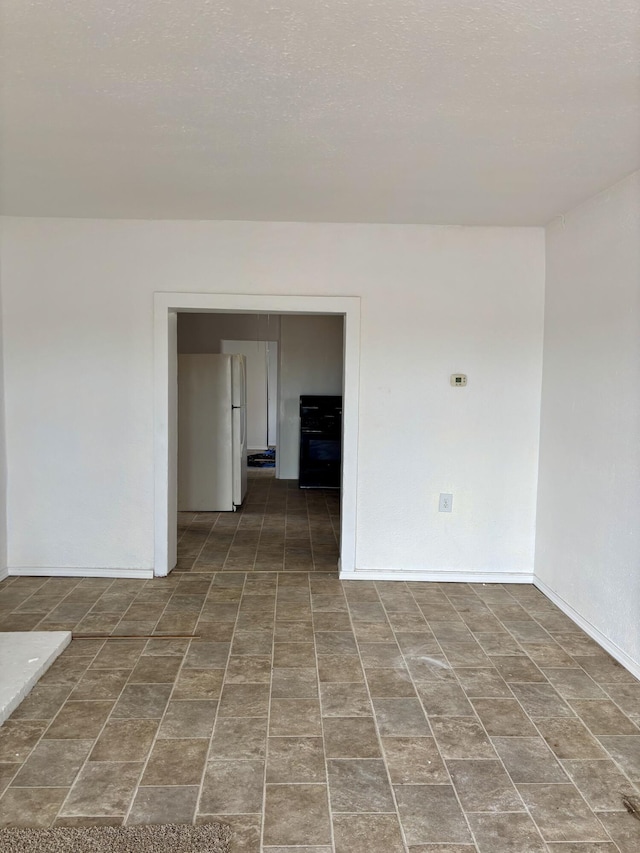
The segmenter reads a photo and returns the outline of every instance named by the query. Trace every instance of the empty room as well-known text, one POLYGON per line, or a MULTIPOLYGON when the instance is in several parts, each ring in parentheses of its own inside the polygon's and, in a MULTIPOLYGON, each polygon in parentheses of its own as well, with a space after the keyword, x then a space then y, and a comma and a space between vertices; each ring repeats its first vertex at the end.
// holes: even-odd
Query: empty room
POLYGON ((0 20, 2 48, 0 246, 0 847, 9 853, 120 850, 188 853, 638 853, 640 840, 640 7, 635 0, 391 0, 126 2, 6 0, 0 20))

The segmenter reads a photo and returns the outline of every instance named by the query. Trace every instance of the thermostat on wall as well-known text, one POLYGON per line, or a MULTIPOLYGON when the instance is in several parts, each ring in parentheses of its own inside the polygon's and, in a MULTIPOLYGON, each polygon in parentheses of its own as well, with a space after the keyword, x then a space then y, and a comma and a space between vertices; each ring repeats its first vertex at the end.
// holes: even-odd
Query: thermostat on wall
POLYGON ((450 382, 452 386, 457 387, 462 387, 467 385, 467 376, 463 374, 453 374, 450 378, 450 382))

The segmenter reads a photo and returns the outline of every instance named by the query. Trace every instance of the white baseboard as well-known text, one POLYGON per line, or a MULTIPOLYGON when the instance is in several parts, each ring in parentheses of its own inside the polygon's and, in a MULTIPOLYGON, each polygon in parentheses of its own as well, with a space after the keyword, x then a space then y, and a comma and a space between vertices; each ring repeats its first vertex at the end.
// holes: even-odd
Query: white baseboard
POLYGON ((514 583, 531 584, 533 580, 533 574, 520 572, 482 572, 445 570, 441 571, 405 570, 364 570, 344 571, 339 567, 339 580, 362 580, 385 581, 393 580, 404 581, 434 582, 479 583, 514 583))
POLYGON ((547 597, 567 616, 573 621, 588 635, 635 677, 640 679, 640 663, 632 658, 586 619, 580 615, 577 611, 542 581, 535 576, 532 583, 547 597))
POLYGON ((0 581, 4 580, 5 579, 9 576, 9 571, 7 567, 2 567, 4 568, 0 568, 0 581))
POLYGON ((59 577, 82 577, 136 579, 152 579, 154 575, 153 569, 135 569, 66 567, 9 567, 8 572, 9 576, 36 576, 59 577))

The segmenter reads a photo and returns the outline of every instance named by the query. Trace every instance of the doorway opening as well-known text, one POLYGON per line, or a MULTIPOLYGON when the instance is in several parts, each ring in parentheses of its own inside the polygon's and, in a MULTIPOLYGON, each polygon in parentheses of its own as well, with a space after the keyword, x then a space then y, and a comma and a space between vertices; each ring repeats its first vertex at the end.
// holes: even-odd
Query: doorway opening
MULTIPOLYGON (((342 504, 339 526, 340 555, 338 565, 342 572, 353 572, 355 567, 356 499, 360 300, 356 297, 258 296, 223 294, 156 293, 155 298, 155 477, 156 502, 155 525, 155 575, 164 576, 175 567, 177 559, 177 366, 179 349, 184 346, 184 336, 180 328, 185 317, 202 327, 221 322, 222 334, 218 340, 218 353, 224 347, 228 352, 243 345, 235 323, 255 321, 256 316, 265 318, 278 316, 281 322, 297 329, 292 336, 308 349, 308 334, 303 318, 320 322, 323 314, 329 325, 340 329, 342 348, 341 379, 343 403, 342 439, 343 449, 341 468, 342 504)), ((264 342, 280 344, 277 349, 277 413, 275 435, 277 466, 275 476, 291 485, 292 471, 297 480, 299 456, 299 396, 309 391, 325 390, 316 384, 319 376, 312 374, 328 370, 321 357, 294 394, 291 376, 286 372, 300 360, 291 359, 284 365, 282 342, 272 333, 264 342)), ((269 403, 267 399, 266 414, 266 444, 270 446, 269 419, 269 403)), ((260 477, 269 476, 268 472, 259 470, 260 477)))

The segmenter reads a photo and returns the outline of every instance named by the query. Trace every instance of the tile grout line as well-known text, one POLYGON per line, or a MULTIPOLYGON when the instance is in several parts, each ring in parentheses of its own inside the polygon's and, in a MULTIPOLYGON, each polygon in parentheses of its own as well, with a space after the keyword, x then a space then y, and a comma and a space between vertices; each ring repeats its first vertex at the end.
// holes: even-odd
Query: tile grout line
MULTIPOLYGON (((119 637, 113 633, 125 619, 126 614, 136 603, 146 587, 146 585, 150 581, 144 581, 145 585, 142 590, 134 596, 132 602, 122 615, 119 620, 109 633, 111 638, 116 639, 119 637)), ((175 594, 174 591, 166 602, 165 602, 161 612, 156 619, 153 627, 151 631, 151 635, 155 631, 160 620, 164 614, 171 598, 175 594)))
MULTIPOLYGON (((501 766, 512 785, 524 808, 518 813, 523 814, 527 814, 533 819, 529 808, 523 799, 502 758, 496 749, 492 739, 487 730, 485 725, 475 707, 473 701, 474 699, 489 698, 499 698, 497 697, 469 697, 464 687, 460 684, 461 688, 465 694, 474 712, 474 716, 479 724, 482 728, 496 755, 496 759, 486 759, 489 760, 497 760, 501 766)), ((491 660, 491 669, 496 671, 499 676, 501 677, 510 693, 510 696, 504 698, 518 700, 511 687, 511 683, 507 682, 502 675, 493 662, 491 660)), ((519 641, 508 630, 498 615, 494 613, 490 605, 487 605, 493 616, 505 629, 505 634, 514 640, 519 647, 520 645, 519 641)), ((444 591, 445 596, 449 599, 451 606, 459 613, 458 609, 455 607, 455 603, 451 601, 450 596, 444 591)), ((474 632, 468 628, 461 617, 462 623, 463 621, 476 643, 474 632)), ((546 846, 542 834, 534 821, 537 829, 543 842, 546 846)), ((451 667, 456 679, 455 667, 451 667)), ((496 812, 497 814, 504 813, 516 813, 514 812, 496 812)), ((523 707, 523 713, 528 717, 523 707)), ((523 656, 528 658, 525 651, 523 656)), ((446 657, 446 651, 443 651, 446 657)), ((487 655, 489 659, 492 657, 487 655)))
MULTIPOLYGON (((234 544, 240 525, 240 521, 238 521, 227 554, 223 563, 223 570, 234 544)), ((246 572, 254 572, 257 559, 258 545, 256 545, 254 552, 253 561, 251 569, 247 568, 246 572)), ((250 497, 252 488, 248 488, 246 497, 245 498, 245 503, 250 497)), ((263 514, 261 526, 261 530, 264 522, 264 514, 263 514)), ((244 510, 244 505, 241 511, 242 513, 244 510)))
MULTIPOLYGON (((39 594, 41 589, 46 585, 48 578, 43 577, 42 582, 33 592, 26 596, 18 606, 10 611, 10 615, 19 615, 23 613, 34 613, 36 616, 40 611, 23 611, 21 609, 30 599, 39 594)), ((61 604, 80 584, 82 578, 78 578, 78 583, 58 600, 58 601, 53 608, 49 608, 42 618, 46 618, 46 615, 50 614, 53 609, 61 604)), ((20 577, 15 577, 13 580, 18 581, 20 577)), ((40 624, 42 619, 36 623, 36 626, 40 624)), ((36 630, 35 626, 34 628, 30 630, 36 630)))
MULTIPOLYGON (((523 784, 539 784, 543 785, 556 784, 570 784, 585 804, 589 812, 601 827, 609 840, 615 845, 615 843, 604 824, 600 820, 594 809, 592 809, 585 796, 575 783, 568 773, 561 760, 549 746, 546 739, 540 730, 536 722, 536 719, 546 719, 544 718, 533 718, 528 713, 516 695, 514 694, 516 700, 522 709, 524 713, 534 727, 537 732, 539 737, 543 740, 558 765, 564 773, 566 777, 566 781, 561 783, 520 783, 523 784)), ((528 805, 525 803, 528 812, 545 844, 552 843, 551 841, 548 842, 545 838, 543 833, 534 815, 528 805)), ((511 636, 515 636, 509 631, 508 627, 500 617, 496 617, 511 636)), ((513 637, 519 645, 520 645, 528 659, 532 660, 529 656, 517 637, 513 637)), ((518 791, 516 783, 513 780, 508 770, 505 765, 505 769, 514 786, 518 791)), ((551 684, 543 671, 538 666, 547 683, 551 684)), ((578 714, 575 718, 584 724, 580 716, 578 714)), ((583 842, 584 843, 599 843, 595 841, 583 842)), ((536 620, 534 616, 533 619, 537 624, 541 624, 536 620)), ((508 589, 506 591, 510 596, 511 594, 508 589)), ((545 718, 548 719, 562 719, 560 718, 545 718)), ((568 702, 561 696, 562 700, 568 703, 568 702)), ((617 768, 619 766, 614 762, 617 768)), ((607 750, 604 751, 609 755, 607 750)), ((518 600, 514 596, 514 600, 518 600)), ((540 626, 544 628, 543 624, 540 626)), ((519 683, 518 681, 513 683, 519 683)), ((527 683, 526 681, 521 683, 527 683)))
MULTIPOLYGON (((206 774, 209 766, 212 745, 218 721, 220 718, 219 713, 224 691, 225 681, 237 628, 237 624, 240 612, 240 609, 246 583, 247 575, 245 574, 235 619, 233 625, 234 625, 229 644, 226 663, 223 669, 222 679, 219 696, 216 707, 215 716, 207 748, 203 770, 201 776, 197 798, 192 822, 195 824, 200 814, 200 807, 206 774)), ((211 591, 214 587, 215 580, 218 574, 223 575, 223 572, 216 572, 213 576, 205 601, 211 591)))
POLYGON ((267 730, 265 736, 264 761, 264 766, 262 772, 262 813, 260 816, 260 853, 264 848, 264 837, 267 809, 267 766, 269 759, 269 740, 271 725, 271 702, 273 698, 273 673, 275 661, 276 627, 276 616, 278 609, 278 594, 279 580, 276 575, 276 593, 273 605, 273 629, 271 633, 271 665, 269 675, 269 701, 267 705, 267 730))
MULTIPOLYGON (((429 717, 416 686, 416 680, 407 663, 407 657, 397 641, 396 634, 396 630, 392 627, 394 639, 398 646, 398 650, 406 666, 415 693, 429 728, 433 742, 446 773, 450 785, 462 814, 463 814, 472 842, 479 852, 480 848, 470 823, 467 813, 463 807, 458 791, 451 776, 450 771, 443 754, 438 740, 435 736, 429 717)), ((429 625, 429 621, 424 617, 427 626, 434 637, 437 645, 446 660, 446 654, 440 642, 435 634, 431 629, 429 625)), ((405 590, 410 593, 411 597, 422 614, 420 607, 411 590, 405 590)), ((387 614, 387 609, 382 598, 380 598, 385 615, 387 614)), ((450 667, 453 674, 457 682, 457 677, 452 667, 450 667)), ((374 584, 379 596, 380 594, 376 583, 374 584)))
MULTIPOLYGON (((56 820, 60 818, 65 805, 71 793, 73 786, 86 766, 90 763, 90 756, 109 722, 112 718, 112 714, 124 692, 125 688, 130 684, 129 680, 135 669, 141 657, 143 656, 144 650, 149 643, 146 641, 134 665, 132 666, 131 671, 124 684, 117 698, 114 702, 112 708, 99 732, 95 738, 92 747, 87 756, 83 764, 76 775, 74 781, 70 787, 66 797, 60 807, 56 820)), ((132 802, 140 780, 144 771, 144 766, 142 771, 132 797, 132 802)), ((168 600, 163 609, 163 614, 168 604, 168 600)), ((156 627, 161 617, 160 615, 156 621, 156 627)), ((133 598, 132 604, 137 599, 138 595, 133 598)), ((108 640, 106 640, 101 648, 105 647, 108 640)), ((126 815, 122 820, 123 826, 126 819, 126 815)), ((112 639, 118 639, 116 636, 112 639)))
MULTIPOLYGON (((128 682, 128 677, 121 689, 117 699, 114 700, 112 707, 97 735, 93 740, 93 743, 85 759, 80 766, 71 783, 68 787, 67 793, 59 807, 54 818, 51 822, 51 825, 55 825, 56 821, 63 818, 62 812, 74 786, 82 772, 89 762, 90 756, 97 742, 109 720, 112 712, 120 698, 128 682)), ((108 641, 105 640, 99 651, 95 655, 92 662, 94 662, 108 641)), ((58 712, 58 715, 69 700, 68 696, 58 712)), ((89 664, 82 676, 85 676, 92 664, 89 664)), ((53 724, 54 720, 52 720, 51 725, 53 724)), ((131 671, 135 668, 135 664, 131 671)), ((78 686, 76 684, 73 689, 78 686)))
MULTIPOLYGON (((32 631, 43 630, 47 630, 46 627, 42 628, 42 622, 66 600, 80 585, 82 578, 77 578, 77 583, 72 586, 68 591, 56 605, 44 616, 37 622, 32 631)), ((46 584, 46 581, 44 582, 40 588, 46 584)), ((106 588, 109 589, 113 582, 106 588)), ((103 592, 99 598, 102 597, 103 592)), ((51 578, 46 579, 50 580, 51 578)))
POLYGON ((315 661, 316 677, 316 683, 318 691, 318 702, 319 708, 325 782, 330 835, 330 850, 334 853, 336 849, 334 815, 331 795, 329 783, 329 768, 327 754, 324 726, 324 721, 321 684, 320 677, 320 669, 317 646, 315 612, 313 608, 313 594, 311 584, 311 576, 308 574, 309 592, 309 603, 311 615, 311 624, 313 636, 313 645, 315 661))
MULTIPOLYGON (((264 846, 264 836, 266 820, 267 770, 269 751, 269 743, 271 719, 271 708, 273 688, 273 679, 275 660, 275 645, 276 623, 278 596, 279 579, 276 575, 275 592, 271 648, 271 662, 269 680, 269 693, 267 711, 263 775, 262 806, 260 818, 259 841, 260 852, 264 846)), ((258 544, 259 549, 259 541, 264 525, 264 515, 263 513, 258 544)), ((267 491, 267 500, 268 495, 271 490, 271 485, 267 491)), ((257 557, 258 549, 256 549, 256 561, 257 557)), ((267 505, 265 503, 265 515, 267 505)))
MULTIPOLYGON (((476 712, 478 718, 501 763, 506 774, 524 805, 526 811, 537 830, 544 845, 548 848, 548 842, 543 833, 530 808, 523 798, 506 765, 493 745, 493 741, 488 733, 484 724, 476 712)), ((593 812, 582 794, 577 788, 573 782, 557 757, 547 745, 550 753, 558 765, 566 775, 566 782, 552 784, 571 784, 585 802, 589 810, 597 820, 597 816, 593 812)), ((534 727, 542 741, 546 744, 546 740, 540 731, 534 720, 520 703, 517 696, 511 688, 510 683, 505 680, 506 685, 526 716, 534 727)), ((520 641, 511 633, 501 617, 494 613, 495 617, 505 629, 508 635, 512 637, 518 645, 522 648, 520 641)), ((527 654, 525 649, 523 649, 525 658, 535 664, 527 654)), ((547 785, 552 783, 520 783, 523 784, 540 784, 547 785)), ((514 683, 545 683, 543 682, 511 682, 514 683)), ((603 829, 609 838, 609 834, 603 825, 603 829)), ((548 682, 544 673, 540 670, 544 678, 548 682)), ((510 591, 504 590, 507 594, 511 595, 510 591)))
MULTIPOLYGON (((543 845, 548 850, 547 844, 537 823, 534 819, 529 807, 520 793, 508 770, 502 758, 495 747, 494 743, 474 705, 471 696, 470 698, 459 680, 454 667, 452 667, 452 671, 456 680, 466 696, 474 712, 475 717, 480 725, 493 749, 500 764, 507 777, 511 783, 515 792, 523 806, 523 811, 519 814, 527 814, 533 823, 539 835, 543 845)), ((513 699, 517 699, 509 683, 505 680, 500 672, 492 661, 492 669, 494 669, 503 680, 513 699)), ((487 605, 491 611, 494 617, 505 629, 509 637, 512 636, 504 624, 501 618, 495 614, 489 605, 487 605)), ((445 597, 449 600, 449 602, 456 612, 459 613, 459 612, 445 591, 444 593, 445 597)), ((496 812, 496 814, 501 814, 508 813, 510 812, 496 812)), ((472 829, 472 835, 475 841, 475 836, 472 829)), ((446 653, 443 648, 443 652, 446 658, 446 653)), ((471 635, 473 636, 473 632, 469 629, 471 635)), ((479 850, 480 848, 478 842, 476 841, 479 850)), ((518 640, 516 639, 516 643, 520 645, 518 640)), ((464 620, 461 619, 465 625, 464 620)))
MULTIPOLYGON (((235 538, 235 531, 223 557, 220 558, 218 566, 213 570, 216 574, 224 571, 225 564, 232 547, 234 538, 235 538)), ((196 566, 200 555, 195 558, 190 567, 189 572, 194 575, 199 575, 204 571, 196 566)), ((212 535, 213 535, 217 532, 216 528, 220 519, 220 515, 219 513, 213 522, 206 541, 208 543, 212 535)))
POLYGON ((192 571, 194 569, 204 550, 213 532, 216 527, 220 517, 219 513, 216 518, 212 523, 206 536, 203 541, 202 545, 191 566, 192 571))
MULTIPOLYGON (((118 695, 118 697, 114 700, 112 708, 107 717, 98 734, 94 739, 94 743, 85 760, 79 769, 75 777, 73 782, 70 786, 66 797, 59 809, 55 820, 63 818, 61 814, 68 799, 71 793, 72 788, 82 772, 89 763, 95 763, 90 761, 90 756, 94 748, 109 722, 112 721, 112 714, 120 699, 121 699, 125 689, 130 683, 131 676, 141 657, 144 657, 144 650, 147 646, 149 641, 147 639, 135 663, 131 668, 131 671, 118 695)), ((136 784, 130 805, 126 815, 123 817, 122 822, 124 824, 134 798, 145 768, 146 768, 146 760, 144 766, 136 784)), ((175 594, 175 590, 166 603, 163 609, 163 614, 160 615, 156 621, 156 627, 162 617, 171 598, 175 594)), ((110 639, 123 642, 118 637, 112 635, 110 639)), ((101 649, 102 650, 110 640, 105 640, 101 649)), ((155 742, 155 737, 149 752, 149 756, 155 742)), ((132 602, 136 600, 138 596, 136 594, 132 602)), ((124 640, 124 642, 137 642, 134 640, 132 641, 124 640)), ((86 673, 91 665, 84 671, 86 673)), ((94 658, 98 657, 99 651, 94 658)), ((157 727, 160 728, 160 722, 157 727)), ((147 762, 149 757, 147 756, 147 762)))
MULTIPOLYGON (((16 762, 16 771, 2 792, 2 797, 12 784, 12 783, 31 757, 38 746, 45 740, 44 736, 60 713, 72 694, 76 686, 62 685, 69 688, 67 695, 56 713, 49 719, 45 718, 39 719, 19 719, 12 722, 46 722, 46 726, 22 762, 16 762)), ((71 788, 80 771, 80 769, 69 786, 51 786, 61 788, 71 788)), ((92 657, 92 661, 95 660, 100 650, 92 657)), ((83 676, 87 671, 91 664, 89 663, 85 669, 83 676)), ((52 687, 58 686, 53 683, 52 687)), ((24 787, 22 786, 12 786, 15 787, 24 787)), ((47 786, 38 786, 42 788, 47 786)), ((5 722, 10 722, 10 719, 5 722)))
MULTIPOLYGON (((533 824, 536 828, 544 846, 548 849, 548 843, 543 834, 541 829, 532 812, 531 809, 522 796, 505 763, 494 746, 493 741, 476 711, 476 714, 499 759, 502 766, 507 776, 524 806, 524 811, 529 817, 533 824)), ((523 652, 523 657, 534 664, 548 683, 548 680, 542 671, 529 656, 518 638, 514 636, 500 616, 496 614, 489 604, 488 606, 494 617, 504 629, 506 633, 517 645, 523 652)), ((543 682, 508 682, 502 677, 511 695, 515 700, 535 729, 542 741, 546 744, 546 741, 539 730, 534 721, 528 713, 513 690, 510 684, 519 683, 545 683, 543 682)), ((568 783, 570 781, 568 775, 553 752, 547 745, 549 752, 565 774, 568 783)), ((503 590, 509 595, 513 598, 508 590, 503 590)), ((519 602, 514 598, 517 604, 521 606, 519 602)), ((502 674, 497 670, 500 675, 502 674)))
MULTIPOLYGON (((159 734, 177 685, 180 675, 185 667, 185 663, 194 640, 192 638, 188 643, 187 647, 183 655, 181 663, 172 683, 171 688, 150 747, 137 783, 130 800, 129 805, 123 820, 123 825, 127 825, 133 806, 138 794, 141 783, 156 745, 159 739, 159 734)), ((177 589, 172 594, 165 606, 161 615, 156 623, 156 628, 159 623, 174 595, 180 594, 178 590, 180 586, 180 581, 176 585, 177 589)), ((194 630, 202 613, 208 592, 204 596, 195 624, 194 630)), ((213 582, 213 577, 208 587, 210 589, 213 582)))
MULTIPOLYGON (((364 665, 360 648, 360 642, 357 638, 353 616, 348 598, 345 593, 348 614, 356 646, 358 658, 363 675, 363 683, 368 696, 379 747, 389 786, 400 835, 405 851, 409 851, 409 844, 405 828, 401 818, 398 802, 385 752, 381 733, 371 692, 364 665)), ((382 608, 386 621, 393 633, 396 644, 395 633, 388 619, 386 609, 379 594, 378 589, 374 582, 374 587, 379 603, 382 608)), ((398 652, 402 651, 398 645, 398 652)))

